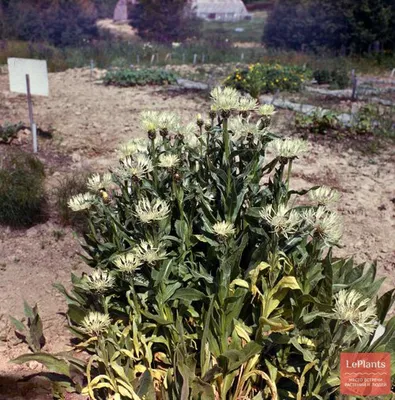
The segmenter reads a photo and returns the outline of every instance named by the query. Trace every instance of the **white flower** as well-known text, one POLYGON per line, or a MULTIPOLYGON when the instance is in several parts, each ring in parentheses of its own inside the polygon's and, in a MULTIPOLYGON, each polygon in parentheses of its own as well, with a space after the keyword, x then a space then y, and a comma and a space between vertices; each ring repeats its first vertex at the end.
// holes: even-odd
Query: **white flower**
POLYGON ((316 209, 309 209, 303 213, 303 217, 308 225, 312 231, 312 235, 316 235, 320 237, 325 243, 330 244, 338 243, 342 236, 342 221, 340 216, 336 213, 328 210, 324 207, 321 206, 316 209))
POLYGON ((178 126, 179 122, 179 118, 176 114, 169 112, 163 112, 158 114, 158 125, 159 129, 169 131, 174 129, 178 126))
POLYGON ((374 333, 378 324, 376 307, 370 299, 363 299, 363 295, 354 290, 349 291, 345 290, 342 290, 334 296, 335 304, 333 310, 333 315, 335 318, 344 322, 349 322, 355 329, 360 338, 370 335, 374 333))
POLYGON ((282 204, 278 206, 277 210, 274 210, 273 206, 269 205, 262 209, 259 214, 263 219, 273 227, 273 231, 277 234, 282 234, 287 238, 289 234, 295 233, 301 221, 301 217, 299 213, 295 210, 291 210, 282 204))
POLYGON ((123 174, 126 179, 127 175, 135 177, 139 179, 143 178, 146 175, 153 170, 152 162, 148 156, 142 153, 139 153, 133 157, 127 157, 121 161, 123 167, 123 171, 120 171, 122 176, 123 174))
POLYGON ((237 106, 238 111, 243 112, 252 111, 256 109, 258 105, 256 100, 251 97, 245 97, 247 96, 243 97, 239 97, 239 101, 238 108, 237 106))
POLYGON ((155 111, 143 111, 141 114, 141 124, 144 130, 148 132, 153 131, 154 131, 159 128, 160 122, 159 113, 155 111))
POLYGON ((299 156, 304 153, 308 150, 308 146, 306 141, 299 139, 294 139, 288 138, 286 139, 276 139, 269 143, 268 148, 273 152, 276 157, 287 158, 291 159, 299 156))
POLYGON ((188 136, 193 135, 195 136, 195 132, 197 131, 196 124, 192 122, 185 125, 178 124, 176 128, 175 129, 176 133, 184 136, 188 136))
POLYGON ((102 293, 106 292, 114 286, 115 280, 107 271, 102 271, 104 270, 96 269, 92 274, 87 276, 87 285, 91 291, 102 293))
POLYGON ((147 140, 142 138, 135 138, 137 139, 133 139, 126 143, 120 146, 119 150, 123 157, 132 156, 136 153, 146 153, 147 151, 147 140))
POLYGON ((266 104, 259 107, 258 110, 259 115, 266 117, 269 116, 269 117, 275 114, 275 107, 272 105, 266 104))
POLYGON ((213 101, 211 108, 214 111, 229 111, 238 109, 240 103, 239 102, 240 97, 239 93, 234 89, 226 86, 223 90, 221 87, 217 87, 212 90, 210 94, 213 101))
POLYGON ((213 225, 212 229, 215 234, 223 238, 226 238, 235 234, 237 232, 236 231, 233 224, 225 221, 221 221, 223 222, 218 222, 213 225))
POLYGON ((179 163, 180 160, 179 159, 176 155, 172 154, 162 154, 159 158, 159 167, 166 168, 172 168, 176 167, 179 163))
POLYGON ((87 185, 88 189, 89 189, 94 192, 98 192, 101 190, 107 189, 112 183, 112 177, 111 173, 106 173, 102 176, 99 174, 95 174, 91 176, 88 180, 87 185))
POLYGON ((151 202, 146 198, 142 198, 136 206, 135 211, 135 215, 144 223, 149 223, 155 221, 159 221, 165 219, 168 215, 170 211, 168 204, 164 201, 160 199, 155 199, 151 202))
POLYGON ((107 331, 111 324, 111 321, 109 315, 91 311, 82 321, 80 329, 85 333, 91 336, 98 336, 103 333, 107 331))
POLYGON ((254 136, 260 135, 264 135, 266 133, 263 131, 259 130, 259 128, 254 124, 248 123, 250 122, 243 120, 242 116, 238 116, 229 120, 229 130, 232 131, 233 135, 232 134, 233 139, 237 141, 238 140, 247 136, 250 134, 254 136))
POLYGON ((166 251, 162 245, 155 247, 152 242, 144 241, 134 249, 134 252, 139 259, 149 264, 153 264, 158 261, 165 259, 167 255, 166 251))
POLYGON ((326 186, 323 186, 309 192, 309 196, 311 200, 320 206, 328 206, 338 201, 340 197, 339 192, 333 189, 326 186))
POLYGON ((74 211, 80 211, 89 209, 93 204, 96 198, 92 193, 87 193, 83 194, 79 194, 75 196, 72 197, 68 202, 68 206, 74 211))
POLYGON ((122 272, 127 273, 132 273, 138 269, 142 264, 141 260, 133 253, 125 253, 127 254, 123 254, 116 257, 113 262, 116 267, 122 272))

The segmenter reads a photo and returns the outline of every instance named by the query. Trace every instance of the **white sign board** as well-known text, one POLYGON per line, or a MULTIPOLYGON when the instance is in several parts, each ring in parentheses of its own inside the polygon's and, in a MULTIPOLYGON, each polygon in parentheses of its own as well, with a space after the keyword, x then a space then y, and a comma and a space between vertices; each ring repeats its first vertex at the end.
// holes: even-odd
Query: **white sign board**
POLYGON ((32 95, 49 96, 49 90, 47 64, 45 60, 26 59, 18 58, 8 58, 8 64, 10 88, 11 92, 27 94, 26 75, 29 75, 30 83, 30 90, 32 95))

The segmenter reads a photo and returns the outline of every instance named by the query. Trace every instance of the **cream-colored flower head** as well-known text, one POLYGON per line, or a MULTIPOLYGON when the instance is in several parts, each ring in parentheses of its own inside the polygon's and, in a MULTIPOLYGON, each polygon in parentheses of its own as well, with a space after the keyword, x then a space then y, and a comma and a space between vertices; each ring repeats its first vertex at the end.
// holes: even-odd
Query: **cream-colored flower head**
POLYGON ((158 112, 154 111, 143 111, 141 114, 141 124, 143 129, 148 132, 154 131, 159 128, 160 124, 160 115, 158 112))
POLYGON ((213 103, 211 107, 212 111, 228 111, 237 110, 239 106, 239 101, 240 97, 239 93, 234 89, 226 86, 223 90, 221 87, 216 87, 210 93, 213 103))
POLYGON ((135 155, 135 153, 146 153, 147 151, 147 140, 142 138, 135 138, 137 139, 133 139, 126 143, 120 146, 119 151, 121 154, 122 158, 135 155))
POLYGON ((158 125, 159 129, 168 130, 168 131, 173 130, 176 128, 179 123, 179 117, 175 114, 171 112, 160 112, 158 118, 158 125))
POLYGON ((142 264, 142 262, 136 255, 136 254, 129 252, 131 253, 122 254, 116 257, 113 262, 116 267, 117 267, 119 271, 126 273, 132 273, 136 271, 142 264))
POLYGON ((84 194, 79 194, 75 196, 74 196, 68 201, 68 205, 71 210, 76 212, 84 210, 88 210, 93 204, 96 198, 92 193, 86 193, 84 194))
POLYGON ((232 137, 236 141, 249 135, 257 136, 266 134, 265 132, 260 130, 256 124, 252 124, 247 121, 243 120, 242 116, 238 116, 229 120, 229 130, 231 130, 233 134, 232 137))
POLYGON ((142 178, 153 170, 152 163, 150 159, 147 155, 142 153, 139 153, 132 157, 127 157, 121 161, 123 168, 123 173, 127 175, 135 177, 140 179, 142 178))
POLYGON ((157 198, 150 202, 147 198, 142 198, 138 203, 135 208, 135 215, 139 218, 141 222, 146 223, 150 223, 154 221, 159 221, 165 219, 168 215, 170 211, 168 204, 163 200, 157 198))
POLYGON ((185 136, 183 137, 190 136, 195 136, 195 134, 197 131, 196 124, 192 122, 186 125, 180 124, 177 125, 175 129, 176 133, 185 136))
POLYGON ((321 206, 316 209, 311 209, 307 210, 303 213, 303 217, 311 230, 311 234, 320 237, 323 241, 329 245, 338 243, 342 236, 343 231, 342 220, 340 216, 335 212, 329 211, 324 207, 321 206))
POLYGON ((295 210, 290 209, 282 204, 278 206, 276 211, 271 204, 262 209, 259 214, 265 221, 273 227, 273 232, 279 235, 282 235, 287 238, 288 236, 296 231, 301 221, 301 217, 299 213, 295 210))
POLYGON ((238 111, 242 112, 246 112, 255 110, 256 109, 258 105, 256 100, 249 96, 242 96, 244 97, 239 97, 238 111))
POLYGON ((166 168, 174 168, 178 165, 180 161, 178 157, 179 156, 177 156, 173 154, 162 154, 159 158, 159 167, 166 168))
POLYGON ((308 145, 306 141, 299 139, 294 139, 289 138, 285 139, 276 139, 270 142, 268 146, 269 150, 274 153, 275 157, 279 157, 283 158, 292 159, 301 155, 308 151, 308 145))
POLYGON ((107 189, 111 186, 112 182, 112 177, 111 173, 106 173, 102 175, 98 174, 96 174, 92 175, 88 180, 87 185, 88 189, 94 192, 98 192, 103 189, 107 189))
POLYGON ((276 113, 275 108, 273 105, 269 104, 267 104, 260 106, 258 109, 258 114, 265 117, 269 117, 275 114, 276 113))
POLYGON ((107 331, 111 324, 111 321, 109 315, 91 311, 81 322, 81 331, 92 337, 101 335, 107 331))
POLYGON ((233 236, 236 232, 236 231, 233 224, 225 221, 221 221, 223 222, 218 222, 213 225, 212 228, 213 232, 218 236, 222 238, 226 238, 230 236, 233 236))
POLYGON ((309 196, 311 200, 319 206, 329 206, 333 204, 337 203, 340 197, 339 192, 333 189, 326 186, 323 186, 309 192, 309 196))
POLYGON ((114 277, 110 275, 107 271, 104 271, 100 269, 96 269, 92 274, 87 276, 87 285, 91 291, 92 291, 100 293, 104 293, 110 289, 114 286, 115 281, 114 277))
POLYGON ((355 328, 357 335, 361 338, 368 336, 374 333, 377 327, 378 323, 377 311, 376 306, 371 299, 363 299, 363 295, 355 290, 347 290, 343 289, 334 296, 335 304, 333 310, 333 316, 337 319, 350 324, 355 328))
POLYGON ((134 249, 134 252, 140 260, 149 264, 153 264, 158 261, 165 260, 167 255, 166 251, 162 245, 159 245, 157 248, 152 242, 144 241, 134 249))

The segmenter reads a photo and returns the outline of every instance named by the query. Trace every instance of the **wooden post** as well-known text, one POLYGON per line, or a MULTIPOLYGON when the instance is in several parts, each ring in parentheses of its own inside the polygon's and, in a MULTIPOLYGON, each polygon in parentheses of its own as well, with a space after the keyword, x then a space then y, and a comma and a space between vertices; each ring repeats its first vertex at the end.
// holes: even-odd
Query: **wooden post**
POLYGON ((150 65, 151 63, 151 66, 154 62, 155 58, 155 54, 154 53, 151 57, 150 65))
POLYGON ((29 116, 31 131, 33 139, 33 153, 37 153, 38 149, 37 148, 37 131, 36 127, 34 123, 33 112, 33 107, 31 94, 30 85, 30 78, 28 74, 26 74, 26 79, 27 97, 29 116))
POLYGON ((357 78, 355 71, 355 69, 353 69, 352 72, 351 77, 352 75, 352 95, 351 100, 355 101, 356 99, 357 101, 357 87, 358 83, 357 78))
POLYGON ((241 53, 240 61, 243 61, 244 59, 244 52, 241 53))
POLYGON ((193 59, 193 64, 195 65, 197 62, 197 54, 194 54, 193 59))
POLYGON ((93 76, 94 62, 91 58, 90 63, 90 82, 92 82, 93 78, 93 76))

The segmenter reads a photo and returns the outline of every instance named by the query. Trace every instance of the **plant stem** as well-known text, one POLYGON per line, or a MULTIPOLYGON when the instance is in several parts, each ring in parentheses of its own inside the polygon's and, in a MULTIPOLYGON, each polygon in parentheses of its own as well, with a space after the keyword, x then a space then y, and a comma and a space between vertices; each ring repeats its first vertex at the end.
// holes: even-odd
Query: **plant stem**
POLYGON ((293 161, 294 160, 290 159, 288 164, 287 179, 286 183, 287 193, 289 190, 289 186, 292 169, 292 165, 293 161))

